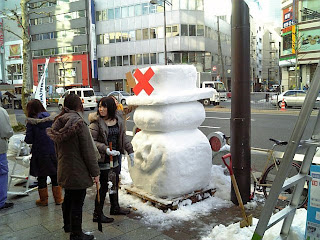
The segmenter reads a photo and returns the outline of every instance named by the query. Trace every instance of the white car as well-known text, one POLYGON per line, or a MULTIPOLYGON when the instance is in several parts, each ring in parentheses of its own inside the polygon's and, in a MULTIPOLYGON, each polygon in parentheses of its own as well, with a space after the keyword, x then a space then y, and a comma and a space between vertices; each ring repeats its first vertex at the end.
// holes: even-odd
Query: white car
POLYGON ((77 94, 81 99, 83 104, 83 108, 89 108, 92 110, 94 110, 97 104, 96 99, 96 97, 93 89, 91 88, 73 88, 68 90, 60 97, 60 98, 58 102, 58 106, 60 110, 61 110, 64 105, 64 100, 67 95, 72 94, 77 94))
MULTIPOLYGON (((284 100, 285 106, 286 107, 302 107, 304 101, 307 93, 305 91, 301 90, 289 90, 284 92, 281 94, 277 95, 273 95, 271 99, 271 104, 280 108, 281 108, 282 100, 284 100)), ((315 107, 319 107, 320 105, 320 96, 318 96, 315 105, 315 107)))
POLYGON ((120 103, 123 105, 127 104, 126 103, 126 99, 131 96, 128 92, 122 91, 114 91, 110 92, 107 96, 114 96, 118 101, 120 103))

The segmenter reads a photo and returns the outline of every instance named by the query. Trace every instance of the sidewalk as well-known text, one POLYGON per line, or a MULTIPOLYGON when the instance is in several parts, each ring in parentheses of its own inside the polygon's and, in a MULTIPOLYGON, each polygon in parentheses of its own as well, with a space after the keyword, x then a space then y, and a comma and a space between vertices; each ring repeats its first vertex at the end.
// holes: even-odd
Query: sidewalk
MULTIPOLYGON (((140 216, 133 211, 127 216, 114 216, 115 220, 112 224, 103 224, 103 234, 97 230, 97 223, 92 223, 92 216, 94 205, 95 187, 88 189, 83 210, 83 230, 90 231, 95 235, 95 239, 112 239, 135 240, 145 240, 149 239, 160 240, 164 240, 175 239, 179 240, 194 239, 200 239, 204 236, 207 236, 214 226, 221 224, 226 226, 241 220, 241 214, 238 206, 233 206, 229 208, 223 208, 212 212, 206 216, 199 217, 195 220, 186 222, 167 230, 163 230, 143 224, 140 216)), ((40 207, 36 206, 35 201, 38 197, 37 191, 30 192, 29 196, 19 197, 9 196, 9 200, 15 203, 13 209, 3 210, 0 211, 0 240, 16 240, 43 239, 47 240, 60 239, 69 239, 69 234, 63 232, 63 221, 61 207, 56 205, 53 200, 51 190, 51 186, 49 186, 49 203, 48 207, 40 207)), ((262 206, 260 205, 253 210, 247 211, 248 214, 253 214, 253 217, 259 217, 262 206)), ((104 210, 107 216, 110 207, 108 197, 106 198, 104 210)), ((14 188, 23 188, 20 186, 14 188)))

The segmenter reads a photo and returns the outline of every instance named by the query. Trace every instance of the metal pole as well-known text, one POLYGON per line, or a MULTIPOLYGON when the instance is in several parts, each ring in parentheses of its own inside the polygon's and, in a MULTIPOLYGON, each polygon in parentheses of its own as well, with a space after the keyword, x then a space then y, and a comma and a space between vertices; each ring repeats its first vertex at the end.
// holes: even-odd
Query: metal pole
MULTIPOLYGON (((244 0, 234 0, 232 8, 232 33, 231 31, 232 43, 231 53, 232 57, 232 91, 231 114, 231 152, 233 159, 233 168, 234 174, 238 183, 240 192, 242 197, 243 203, 247 203, 250 199, 250 189, 251 183, 250 172, 251 164, 250 141, 250 123, 251 119, 250 102, 250 34, 249 9, 244 0)), ((232 187, 231 194, 231 201, 236 204, 238 203, 234 189, 232 187)))
POLYGON ((166 35, 166 4, 165 0, 163 0, 164 16, 164 49, 165 61, 165 65, 167 65, 167 50, 166 35))

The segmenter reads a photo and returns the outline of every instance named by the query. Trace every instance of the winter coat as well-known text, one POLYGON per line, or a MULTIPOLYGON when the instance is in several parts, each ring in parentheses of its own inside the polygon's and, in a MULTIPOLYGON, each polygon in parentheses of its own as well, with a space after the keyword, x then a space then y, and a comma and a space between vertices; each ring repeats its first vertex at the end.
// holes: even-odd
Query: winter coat
POLYGON ((83 189, 93 186, 93 177, 99 176, 100 170, 97 162, 99 158, 96 154, 96 148, 92 139, 88 126, 80 115, 76 112, 68 109, 67 112, 61 116, 53 123, 52 128, 48 128, 47 132, 49 136, 55 143, 55 148, 58 160, 58 184, 67 189, 83 189))
MULTIPOLYGON (((90 113, 88 118, 90 123, 89 127, 93 138, 101 156, 99 162, 104 162, 105 160, 106 150, 108 146, 108 127, 103 119, 96 113, 90 113)), ((133 148, 131 144, 131 143, 126 135, 123 121, 116 113, 116 118, 118 123, 119 129, 118 148, 117 150, 122 154, 124 154, 124 149, 128 154, 133 153, 133 148)))
POLYGON ((42 112, 37 115, 37 118, 27 118, 26 123, 27 130, 26 133, 25 142, 32 145, 31 154, 32 152, 32 157, 30 163, 30 174, 35 177, 40 176, 52 176, 57 174, 57 161, 54 148, 54 144, 52 140, 47 136, 46 129, 52 126, 53 119, 48 112, 42 112))
POLYGON ((0 154, 3 154, 7 152, 8 148, 8 140, 13 134, 13 130, 10 124, 9 117, 8 113, 7 112, 4 108, 0 107, 0 154))

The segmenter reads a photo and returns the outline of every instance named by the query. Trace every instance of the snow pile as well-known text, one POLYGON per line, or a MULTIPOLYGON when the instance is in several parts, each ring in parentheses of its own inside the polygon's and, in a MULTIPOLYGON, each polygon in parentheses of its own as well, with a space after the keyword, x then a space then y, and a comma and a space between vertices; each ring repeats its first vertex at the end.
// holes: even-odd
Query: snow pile
MULTIPOLYGON (((212 240, 210 239, 219 240, 246 240, 251 239, 254 233, 258 220, 254 218, 253 221, 253 226, 242 228, 239 227, 239 222, 232 224, 228 226, 220 225, 214 227, 211 233, 207 236, 202 238, 202 240, 212 240)), ((303 209, 297 209, 295 217, 289 234, 288 239, 293 240, 299 240, 304 239, 306 220, 307 210, 303 209)), ((265 232, 263 240, 273 240, 278 238, 280 233, 283 221, 281 221, 271 228, 265 232)))

